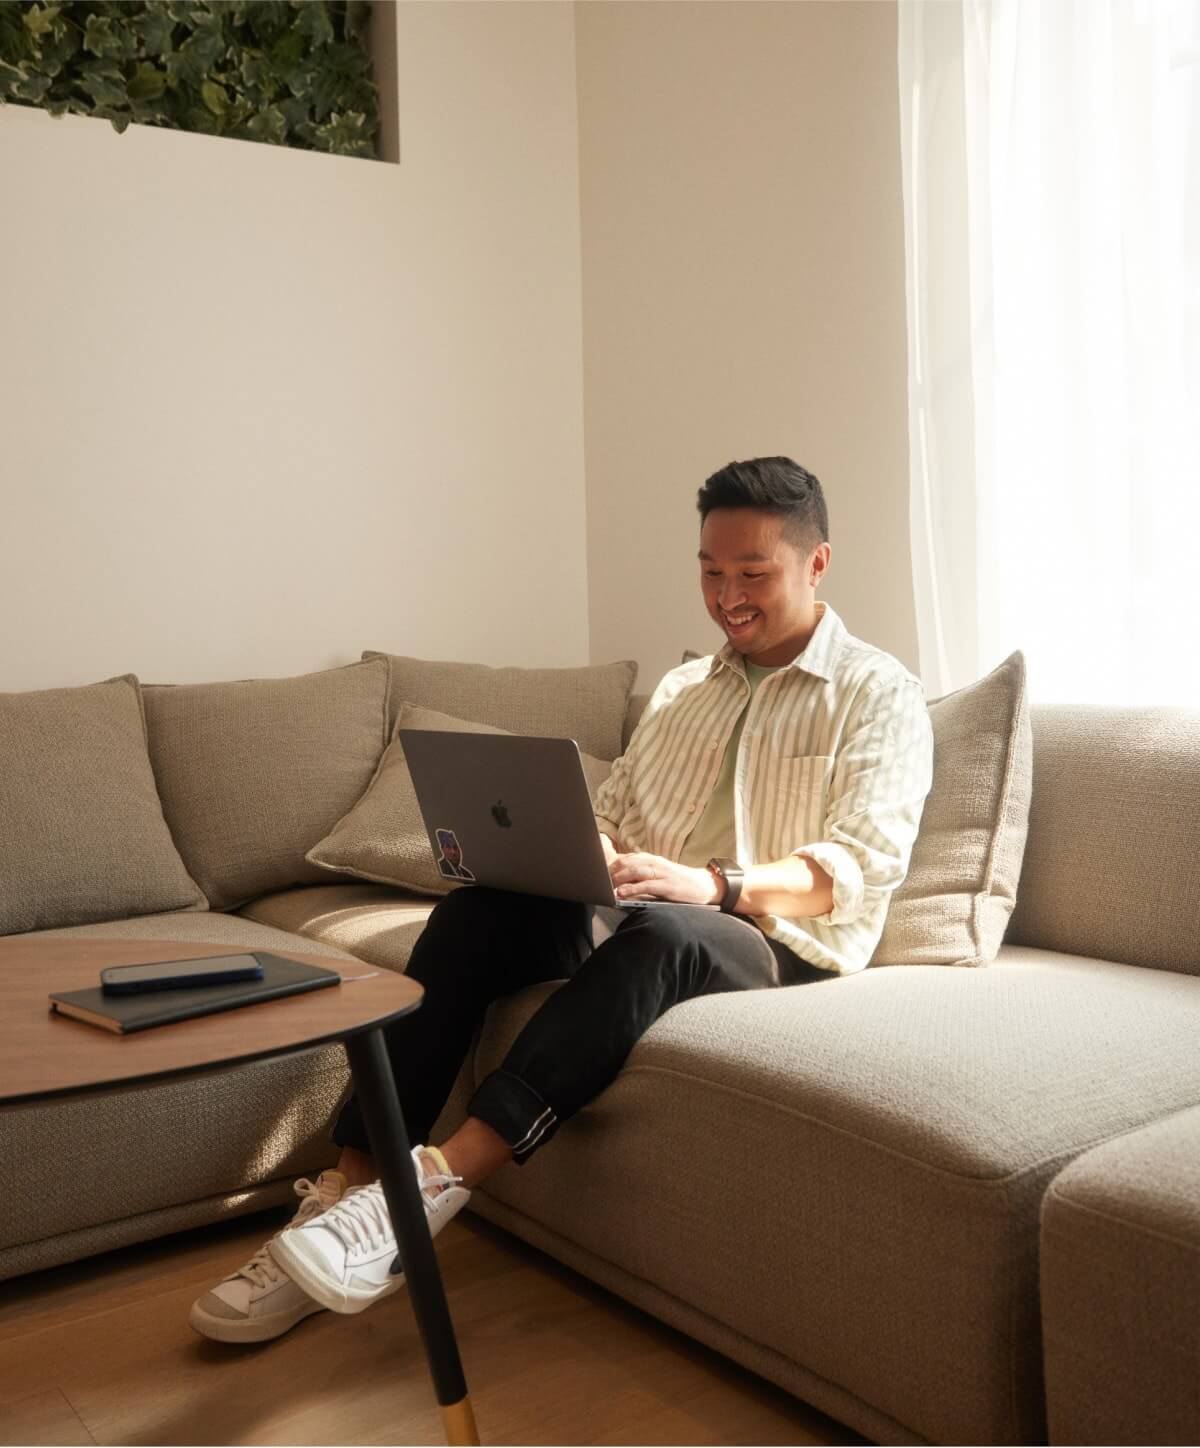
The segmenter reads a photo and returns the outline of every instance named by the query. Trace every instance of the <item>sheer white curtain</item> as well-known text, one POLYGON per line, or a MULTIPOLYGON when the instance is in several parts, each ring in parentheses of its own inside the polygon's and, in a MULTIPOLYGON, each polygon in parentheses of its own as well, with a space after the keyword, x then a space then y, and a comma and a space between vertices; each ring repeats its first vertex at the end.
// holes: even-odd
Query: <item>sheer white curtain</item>
POLYGON ((1200 0, 901 0, 899 58, 908 286, 913 555, 923 679, 930 698, 973 681, 1017 647, 1026 651, 1035 701, 1200 705, 1200 0))

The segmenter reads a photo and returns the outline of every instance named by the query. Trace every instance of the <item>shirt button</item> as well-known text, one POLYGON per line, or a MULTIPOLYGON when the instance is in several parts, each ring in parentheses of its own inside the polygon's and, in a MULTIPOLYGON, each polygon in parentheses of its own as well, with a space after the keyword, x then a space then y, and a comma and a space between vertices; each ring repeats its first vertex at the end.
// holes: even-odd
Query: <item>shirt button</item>
POLYGON ((689 804, 686 811, 690 814, 694 814, 696 808, 695 804, 689 804))
POLYGON ((719 740, 715 738, 711 740, 711 749, 714 750, 718 747, 719 740))

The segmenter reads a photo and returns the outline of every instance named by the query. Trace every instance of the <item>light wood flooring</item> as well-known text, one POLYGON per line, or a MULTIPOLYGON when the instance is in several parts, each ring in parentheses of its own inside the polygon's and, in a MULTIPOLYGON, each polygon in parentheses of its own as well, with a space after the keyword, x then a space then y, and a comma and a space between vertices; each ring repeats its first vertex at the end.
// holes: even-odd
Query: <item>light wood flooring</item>
MULTIPOLYGON (((242 1263, 290 1214, 281 1208, 0 1283, 0 1444, 435 1444, 444 1441, 419 1341, 403 1292, 358 1316, 314 1315, 274 1342, 238 1348, 201 1339, 187 1324, 187 1310, 195 1297, 242 1263)), ((482 1440, 493 1444, 863 1444, 866 1440, 468 1213, 451 1223, 438 1240, 438 1251, 482 1440)))

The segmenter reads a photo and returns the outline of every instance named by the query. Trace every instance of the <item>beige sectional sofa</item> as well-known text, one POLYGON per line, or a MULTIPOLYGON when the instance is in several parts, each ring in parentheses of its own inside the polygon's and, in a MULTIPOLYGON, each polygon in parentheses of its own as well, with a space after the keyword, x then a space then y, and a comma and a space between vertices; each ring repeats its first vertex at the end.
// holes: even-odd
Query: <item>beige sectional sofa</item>
MULTIPOLYGON (((934 744, 1006 826, 989 831, 937 773, 911 870, 872 968, 810 987, 697 1000, 673 1009, 639 1044, 616 1082, 524 1168, 508 1167, 471 1198, 478 1213, 882 1443, 1194 1442, 1200 1439, 1197 1304, 1200 1293, 1200 902, 1191 867, 1200 815, 1200 715, 1026 705, 1010 660, 1005 727, 950 702, 934 744), (949 945, 952 918, 964 921, 973 946, 949 945)), ((53 913, 81 907, 52 869, 0 844, 0 890, 36 892, 39 867, 58 882, 59 901, 0 912, 0 930, 323 950, 402 971, 435 899, 307 859, 319 839, 344 840, 358 801, 396 777, 393 732, 403 702, 523 733, 570 733, 602 760, 626 743, 645 700, 630 696, 633 671, 432 671, 414 661, 370 654, 363 663, 295 680, 136 689, 153 778, 178 859, 141 889, 178 894, 176 907, 144 913, 88 896, 83 920, 53 913)), ((336 1160, 327 1133, 349 1082, 341 1048, 322 1048, 288 1059, 80 1099, 12 1105, 0 1111, 0 1161, 24 1186, 0 1196, 0 1279, 291 1200, 291 1182, 336 1160)), ((0 695, 0 800, 54 833, 34 740, 59 705, 76 733, 47 743, 64 772, 85 769, 90 723, 75 690, 28 707, 0 695), (26 782, 5 796, 5 771, 26 782)), ((443 1118, 446 1129, 552 985, 529 990, 493 1009, 443 1118)), ((129 701, 111 680, 105 706, 122 702, 130 793, 139 789, 129 701)), ((91 842, 100 875, 113 845, 100 831, 91 842)))

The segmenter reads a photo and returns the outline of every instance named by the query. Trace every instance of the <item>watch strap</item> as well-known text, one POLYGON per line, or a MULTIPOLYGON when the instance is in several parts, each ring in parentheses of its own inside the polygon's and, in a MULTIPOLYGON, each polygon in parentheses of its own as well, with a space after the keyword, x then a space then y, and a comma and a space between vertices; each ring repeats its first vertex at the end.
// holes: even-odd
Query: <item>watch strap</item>
POLYGON ((736 859, 725 857, 714 857, 707 862, 707 868, 725 883, 725 892, 719 906, 723 913, 733 913, 741 894, 744 877, 744 871, 736 859))

